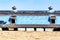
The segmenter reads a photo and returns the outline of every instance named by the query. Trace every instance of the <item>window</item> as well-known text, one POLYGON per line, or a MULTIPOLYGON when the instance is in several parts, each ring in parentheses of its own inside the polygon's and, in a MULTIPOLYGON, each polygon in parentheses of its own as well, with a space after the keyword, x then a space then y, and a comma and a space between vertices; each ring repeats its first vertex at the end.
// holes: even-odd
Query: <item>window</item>
POLYGON ((15 23, 15 19, 11 19, 11 23, 15 23))
POLYGON ((55 23, 55 19, 51 19, 51 23, 55 23))
POLYGON ((14 28, 14 31, 17 31, 18 29, 19 28, 14 28))
POLYGON ((55 25, 56 16, 52 15, 52 17, 51 15, 49 19, 50 23, 54 23, 55 25))
POLYGON ((8 30, 6 31, 10 30, 6 27, 7 28, 2 28, 3 31, 5 31, 8 30))
POLYGON ((60 28, 54 28, 53 32, 54 31, 60 31, 60 28))

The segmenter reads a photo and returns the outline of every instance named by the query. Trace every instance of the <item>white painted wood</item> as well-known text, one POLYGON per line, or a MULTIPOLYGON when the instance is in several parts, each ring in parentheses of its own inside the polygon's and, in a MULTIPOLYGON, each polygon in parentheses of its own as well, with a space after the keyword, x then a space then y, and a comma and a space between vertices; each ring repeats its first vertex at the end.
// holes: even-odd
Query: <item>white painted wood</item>
POLYGON ((36 31, 44 31, 44 29, 42 28, 36 28, 36 31))
POLYGON ((25 31, 25 28, 18 28, 19 31, 25 31))
POLYGON ((34 31, 34 28, 26 28, 27 31, 34 31))
POLYGON ((13 28, 9 28, 10 31, 11 29, 11 31, 15 29, 13 28))
POLYGON ((45 28, 45 31, 53 31, 53 28, 45 28))
POLYGON ((2 29, 3 28, 0 28, 0 32, 2 29))

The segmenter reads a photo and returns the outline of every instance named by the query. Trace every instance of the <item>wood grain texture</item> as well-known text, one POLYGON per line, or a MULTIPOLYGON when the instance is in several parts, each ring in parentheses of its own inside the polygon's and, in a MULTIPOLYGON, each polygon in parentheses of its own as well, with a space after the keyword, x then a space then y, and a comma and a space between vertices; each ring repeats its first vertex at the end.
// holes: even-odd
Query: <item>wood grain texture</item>
POLYGON ((60 32, 44 32, 32 31, 33 32, 29 31, 31 32, 27 31, 26 32, 24 31, 0 31, 0 40, 60 40, 60 32))

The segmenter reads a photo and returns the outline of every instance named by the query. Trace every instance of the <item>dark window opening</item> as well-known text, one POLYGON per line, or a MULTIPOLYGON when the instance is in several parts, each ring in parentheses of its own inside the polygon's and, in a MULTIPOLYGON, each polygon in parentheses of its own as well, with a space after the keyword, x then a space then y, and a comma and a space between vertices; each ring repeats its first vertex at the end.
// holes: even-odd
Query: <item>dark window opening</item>
POLYGON ((7 31, 10 30, 6 27, 7 28, 2 28, 3 31, 7 31))
POLYGON ((11 19, 11 23, 15 23, 15 19, 11 19))
POLYGON ((34 28, 34 31, 36 31, 36 28, 34 28))
POLYGON ((45 32, 45 27, 44 30, 45 32))
POLYGON ((53 19, 52 18, 51 23, 55 23, 55 19, 53 19))
POLYGON ((60 31, 60 28, 54 28, 53 32, 54 31, 60 31))
POLYGON ((18 28, 14 28, 14 31, 18 31, 18 28))

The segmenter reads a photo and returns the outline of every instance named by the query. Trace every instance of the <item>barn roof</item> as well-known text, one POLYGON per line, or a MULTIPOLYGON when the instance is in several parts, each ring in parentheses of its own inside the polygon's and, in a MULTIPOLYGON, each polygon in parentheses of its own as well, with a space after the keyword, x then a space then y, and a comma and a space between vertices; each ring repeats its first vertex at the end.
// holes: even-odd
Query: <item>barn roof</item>
POLYGON ((45 10, 37 11, 32 10, 28 11, 19 11, 15 12, 11 10, 0 10, 0 15, 9 15, 13 14, 20 15, 48 15, 53 14, 59 16, 60 16, 60 11, 56 11, 52 12, 53 13, 46 11, 48 10, 43 11, 45 10))

